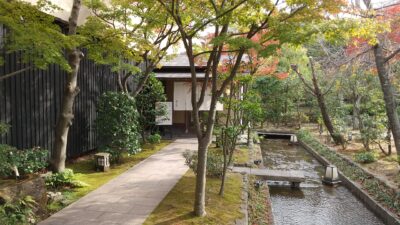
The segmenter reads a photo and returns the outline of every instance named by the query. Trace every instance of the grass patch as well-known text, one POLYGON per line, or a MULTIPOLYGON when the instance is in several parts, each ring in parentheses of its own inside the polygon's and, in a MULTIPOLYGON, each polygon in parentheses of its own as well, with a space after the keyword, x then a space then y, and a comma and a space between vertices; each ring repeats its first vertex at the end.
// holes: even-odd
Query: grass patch
POLYGON ((66 166, 74 171, 76 179, 85 183, 89 186, 84 187, 65 190, 61 191, 65 199, 61 202, 56 202, 48 205, 48 210, 53 213, 58 211, 92 191, 96 189, 127 170, 158 151, 167 145, 172 141, 164 140, 157 144, 146 144, 142 147, 142 151, 133 156, 123 155, 122 163, 118 165, 112 166, 108 172, 96 172, 94 168, 94 164, 93 159, 88 159, 69 164, 66 166))
POLYGON ((218 195, 220 183, 220 179, 216 178, 207 178, 206 199, 206 209, 207 215, 204 217, 196 217, 192 214, 194 201, 195 179, 195 175, 190 169, 174 187, 160 204, 147 219, 144 224, 146 225, 157 224, 161 225, 174 224, 184 225, 186 224, 197 225, 207 224, 211 225, 228 224, 233 224, 236 219, 243 218, 244 215, 240 212, 242 185, 242 177, 238 174, 228 174, 224 198, 218 195))
POLYGON ((256 180, 255 176, 249 176, 249 224, 265 225, 272 224, 272 213, 269 196, 268 191, 269 193, 268 187, 266 184, 261 187, 257 190, 253 185, 256 180))
POLYGON ((234 157, 234 163, 240 164, 244 164, 249 162, 249 151, 248 147, 244 146, 241 146, 235 150, 234 157))

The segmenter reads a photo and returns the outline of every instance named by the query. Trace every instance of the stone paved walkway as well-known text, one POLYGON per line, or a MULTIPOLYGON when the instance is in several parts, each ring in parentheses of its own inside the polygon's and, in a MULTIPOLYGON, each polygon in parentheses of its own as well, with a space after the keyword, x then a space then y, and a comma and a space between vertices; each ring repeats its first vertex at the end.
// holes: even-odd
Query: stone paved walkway
POLYGON ((197 139, 178 139, 161 150, 119 176, 70 205, 39 224, 40 225, 131 225, 142 224, 150 214, 179 180, 188 169, 182 156, 183 152, 188 149, 193 150, 197 149, 197 139))

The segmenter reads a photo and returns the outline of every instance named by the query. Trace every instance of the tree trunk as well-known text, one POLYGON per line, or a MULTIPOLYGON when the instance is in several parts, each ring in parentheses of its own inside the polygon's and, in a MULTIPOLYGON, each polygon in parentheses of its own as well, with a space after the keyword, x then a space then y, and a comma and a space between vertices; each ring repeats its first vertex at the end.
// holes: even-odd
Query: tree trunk
MULTIPOLYGON (((79 93, 79 89, 77 85, 77 79, 79 68, 80 61, 83 57, 83 53, 79 49, 75 48, 75 49, 68 50, 68 62, 71 68, 71 72, 68 73, 67 78, 67 82, 65 88, 60 114, 57 123, 55 133, 55 139, 54 148, 53 152, 51 156, 51 162, 52 170, 58 173, 63 172, 65 168, 66 152, 68 133, 69 129, 72 124, 72 121, 74 117, 73 111, 73 107, 75 96, 79 93)), ((68 35, 72 35, 76 34, 77 22, 81 5, 81 0, 74 0, 72 9, 71 14, 69 20, 69 30, 68 35)))
POLYGON ((206 180, 206 174, 207 156, 208 146, 211 138, 205 137, 199 140, 198 141, 198 161, 197 166, 196 183, 195 196, 194 211, 195 215, 200 216, 205 216, 206 214, 205 208, 206 180))
POLYGON ((396 102, 393 88, 389 79, 389 76, 387 68, 385 64, 385 59, 383 55, 383 51, 381 46, 378 44, 374 46, 374 51, 375 61, 381 86, 383 92, 386 111, 391 130, 392 130, 393 137, 398 157, 400 156, 400 124, 396 108, 396 102))
POLYGON ((353 111, 352 120, 353 130, 358 130, 360 126, 359 125, 360 122, 358 118, 359 118, 360 110, 361 96, 358 95, 354 100, 353 105, 353 111))
MULTIPOLYGON (((222 196, 224 195, 224 191, 225 185, 226 175, 228 164, 227 151, 228 153, 227 146, 224 146, 223 147, 223 169, 222 173, 221 182, 219 193, 220 196, 222 196)), ((228 143, 226 142, 225 142, 225 145, 228 143)))
POLYGON ((312 81, 314 89, 314 93, 317 99, 318 105, 319 106, 323 121, 330 135, 333 139, 335 143, 335 144, 339 144, 344 145, 345 141, 342 135, 338 133, 336 133, 336 131, 330 118, 326 105, 324 95, 319 87, 318 83, 313 67, 313 65, 311 65, 312 69, 312 81))
POLYGON ((391 155, 392 151, 391 138, 391 131, 390 126, 387 130, 387 137, 388 145, 387 143, 388 151, 388 155, 391 155))

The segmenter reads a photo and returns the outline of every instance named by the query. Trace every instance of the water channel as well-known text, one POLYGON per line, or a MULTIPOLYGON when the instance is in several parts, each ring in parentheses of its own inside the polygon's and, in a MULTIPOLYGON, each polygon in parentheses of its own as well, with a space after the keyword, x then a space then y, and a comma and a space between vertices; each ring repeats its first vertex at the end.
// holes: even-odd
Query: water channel
POLYGON ((261 143, 261 147, 265 165, 267 168, 281 170, 299 170, 303 171, 306 177, 306 182, 302 183, 299 189, 291 189, 288 185, 283 182, 269 182, 274 221, 276 225, 372 225, 385 224, 361 203, 362 202, 343 186, 330 187, 322 184, 321 179, 324 171, 324 167, 304 149, 300 146, 296 145, 289 145, 289 140, 275 139, 264 139, 261 143))

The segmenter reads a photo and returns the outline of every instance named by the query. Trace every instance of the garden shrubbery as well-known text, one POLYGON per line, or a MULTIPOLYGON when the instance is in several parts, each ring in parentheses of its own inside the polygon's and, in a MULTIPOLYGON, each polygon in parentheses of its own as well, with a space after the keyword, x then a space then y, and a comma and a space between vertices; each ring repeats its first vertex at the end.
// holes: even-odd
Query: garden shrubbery
POLYGON ((161 142, 161 137, 157 132, 156 134, 150 135, 147 137, 147 141, 151 144, 156 144, 161 142))
MULTIPOLYGON (((223 157, 222 152, 218 151, 218 149, 209 149, 207 156, 207 176, 212 177, 221 177, 223 172, 223 157)), ((197 173, 197 167, 198 157, 196 152, 188 151, 184 151, 183 155, 186 161, 185 162, 189 167, 189 168, 193 170, 196 175, 197 173)))
POLYGON ((33 211, 37 204, 34 199, 30 196, 26 196, 22 199, 20 199, 14 202, 7 202, 1 205, 0 206, 0 224, 9 225, 19 225, 36 224, 36 217, 33 211))
POLYGON ((120 159, 122 152, 128 152, 128 154, 135 154, 141 150, 139 142, 140 134, 139 136, 138 115, 135 100, 128 93, 112 92, 105 92, 100 98, 98 106, 98 115, 96 121, 101 147, 111 153, 114 159, 120 159))
POLYGON ((354 157, 355 161, 361 163, 371 163, 376 161, 376 158, 373 152, 371 152, 365 151, 367 152, 363 152, 357 153, 354 157))
POLYGON ((0 176, 8 176, 15 175, 16 170, 18 170, 19 174, 23 176, 24 175, 36 173, 42 171, 40 170, 45 170, 48 165, 48 150, 37 147, 30 149, 22 150, 18 150, 14 147, 8 145, 0 144, 0 176))
POLYGON ((69 187, 73 188, 86 186, 87 184, 84 183, 75 179, 73 170, 69 169, 65 169, 64 172, 56 173, 50 175, 45 178, 45 182, 46 186, 52 189, 55 189, 69 187))

